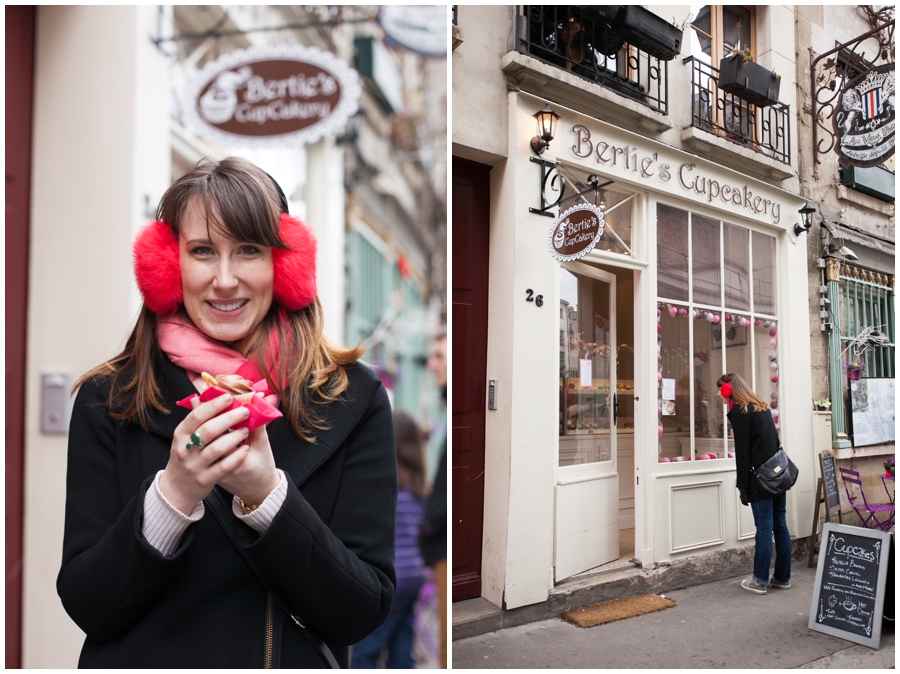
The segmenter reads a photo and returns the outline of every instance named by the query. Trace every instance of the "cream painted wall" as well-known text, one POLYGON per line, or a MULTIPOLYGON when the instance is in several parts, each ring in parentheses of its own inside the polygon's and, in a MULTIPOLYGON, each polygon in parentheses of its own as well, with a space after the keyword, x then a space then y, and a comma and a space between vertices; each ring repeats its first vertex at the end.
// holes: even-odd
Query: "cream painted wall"
POLYGON ((452 52, 452 132, 453 154, 492 165, 507 154, 506 80, 500 68, 500 58, 513 47, 515 6, 468 6, 458 7, 458 26, 463 42, 452 52))
POLYGON ((156 7, 87 7, 41 6, 37 13, 35 95, 26 392, 24 572, 23 603, 23 667, 75 668, 84 636, 65 613, 54 588, 61 558, 64 510, 67 436, 40 433, 40 374, 67 371, 76 377, 118 352, 131 329, 138 303, 131 272, 131 242, 134 229, 143 221, 143 194, 148 194, 153 204, 169 183, 168 66, 147 38, 156 32, 156 7))
POLYGON ((337 344, 346 344, 344 320, 345 288, 346 273, 344 268, 345 252, 346 225, 343 153, 336 145, 333 137, 327 137, 306 148, 307 158, 307 181, 305 187, 308 221, 317 238, 317 284, 318 296, 323 308, 325 334, 337 344))

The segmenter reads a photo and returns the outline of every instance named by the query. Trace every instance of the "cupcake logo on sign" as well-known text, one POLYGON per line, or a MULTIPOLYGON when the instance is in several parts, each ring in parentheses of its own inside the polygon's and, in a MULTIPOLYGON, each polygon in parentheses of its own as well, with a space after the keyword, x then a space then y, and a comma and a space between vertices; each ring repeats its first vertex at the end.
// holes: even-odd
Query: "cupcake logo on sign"
POLYGON ((606 224, 603 211, 595 205, 586 203, 570 207, 556 219, 548 237, 548 243, 551 256, 562 262, 568 262, 578 260, 588 254, 600 241, 606 224))
POLYGON ((239 50, 226 54, 186 77, 179 91, 184 123, 195 134, 210 141, 225 145, 268 147, 313 143, 344 128, 350 116, 357 111, 361 90, 357 72, 330 53, 300 45, 278 45, 239 50))

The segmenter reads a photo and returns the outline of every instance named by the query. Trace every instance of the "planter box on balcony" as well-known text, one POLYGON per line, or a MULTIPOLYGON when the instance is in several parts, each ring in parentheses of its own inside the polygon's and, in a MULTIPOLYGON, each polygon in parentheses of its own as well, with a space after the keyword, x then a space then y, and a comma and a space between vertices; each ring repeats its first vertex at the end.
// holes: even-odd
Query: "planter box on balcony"
POLYGON ((635 5, 625 5, 621 29, 627 42, 641 50, 663 61, 671 61, 679 54, 683 35, 682 31, 675 26, 642 7, 635 5))
POLYGON ((764 107, 777 103, 780 86, 780 81, 773 72, 752 61, 748 61, 745 66, 742 56, 738 55, 733 57, 727 57, 721 60, 719 66, 719 88, 723 91, 759 107, 764 107))

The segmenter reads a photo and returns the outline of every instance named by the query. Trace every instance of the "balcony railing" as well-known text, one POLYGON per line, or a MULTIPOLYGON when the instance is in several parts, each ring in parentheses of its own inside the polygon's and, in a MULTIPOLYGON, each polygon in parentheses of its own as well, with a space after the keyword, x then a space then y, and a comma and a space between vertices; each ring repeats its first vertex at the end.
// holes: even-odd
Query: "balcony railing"
POLYGON ((623 46, 606 24, 595 20, 572 6, 522 6, 522 13, 517 16, 517 50, 563 69, 640 103, 663 114, 668 115, 668 63, 652 56, 627 43, 623 46))
POLYGON ((692 56, 684 59, 684 64, 690 64, 692 69, 691 90, 692 111, 691 126, 711 132, 785 164, 791 164, 790 143, 789 106, 779 103, 765 107, 757 107, 719 89, 717 68, 692 56))

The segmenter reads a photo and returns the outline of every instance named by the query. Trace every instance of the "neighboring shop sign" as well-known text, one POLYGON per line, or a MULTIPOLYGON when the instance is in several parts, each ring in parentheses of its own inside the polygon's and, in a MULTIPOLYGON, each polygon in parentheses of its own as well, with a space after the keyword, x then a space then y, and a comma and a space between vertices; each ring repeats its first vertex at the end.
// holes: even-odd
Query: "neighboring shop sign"
POLYGON ((381 8, 379 15, 379 22, 390 41, 427 56, 437 56, 447 54, 447 28, 448 18, 446 5, 431 6, 401 5, 388 5, 381 8))
POLYGON ((179 90, 184 123, 192 132, 216 144, 269 147, 312 143, 343 128, 351 115, 357 111, 361 90, 356 72, 333 54, 301 45, 277 45, 238 50, 224 55, 189 76, 179 90))
POLYGON ((594 204, 585 203, 570 207, 556 219, 548 237, 548 243, 551 256, 560 261, 565 262, 575 261, 588 254, 597 244, 601 238, 606 224, 602 210, 594 204))
POLYGON ((881 165, 894 154, 895 134, 895 84, 894 63, 877 67, 846 83, 832 120, 837 139, 835 150, 839 156, 839 163, 843 166, 871 167, 881 165))

